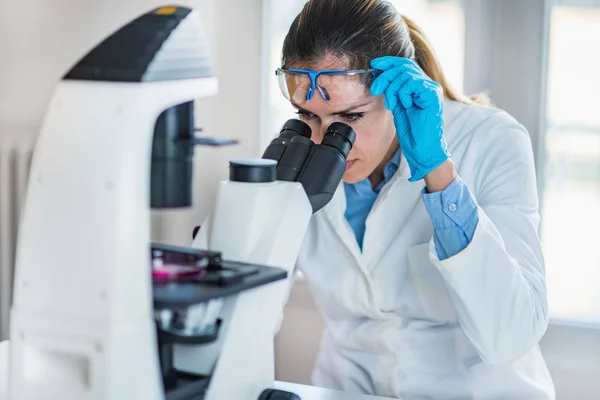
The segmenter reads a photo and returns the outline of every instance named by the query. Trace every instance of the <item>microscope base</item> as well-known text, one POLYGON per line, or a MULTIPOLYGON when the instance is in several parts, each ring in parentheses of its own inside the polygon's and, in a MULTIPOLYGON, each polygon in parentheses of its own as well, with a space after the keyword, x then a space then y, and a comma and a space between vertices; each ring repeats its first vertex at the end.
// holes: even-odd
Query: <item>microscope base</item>
POLYGON ((286 382, 276 381, 274 387, 277 389, 294 393, 298 395, 303 400, 393 400, 389 398, 359 394, 352 394, 345 392, 321 388, 317 387, 286 382))
MULTIPOLYGON (((386 400, 386 398, 366 395, 352 395, 347 393, 305 385, 276 381, 273 387, 277 389, 294 393, 304 400, 386 400)), ((0 400, 8 400, 8 369, 9 343, 7 340, 0 343, 0 400)))

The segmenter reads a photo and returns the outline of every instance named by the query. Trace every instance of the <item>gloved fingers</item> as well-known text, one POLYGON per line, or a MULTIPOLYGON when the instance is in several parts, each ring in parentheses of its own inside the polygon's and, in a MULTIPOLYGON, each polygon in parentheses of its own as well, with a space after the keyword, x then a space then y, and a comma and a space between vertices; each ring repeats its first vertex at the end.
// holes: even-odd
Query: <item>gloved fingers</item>
POLYGON ((411 72, 425 80, 432 80, 425 73, 418 64, 417 64, 413 62, 413 63, 405 65, 406 70, 411 72))
POLYGON ((414 85, 422 81, 421 75, 408 71, 404 71, 404 73, 390 85, 386 91, 386 95, 394 93, 398 98, 405 109, 409 109, 415 106, 415 94, 413 89, 414 85))
POLYGON ((412 107, 412 99, 410 93, 405 93, 400 90, 407 80, 412 79, 412 74, 402 71, 387 87, 385 90, 385 99, 386 107, 390 110, 394 110, 398 106, 406 108, 412 107), (399 100, 401 104, 397 104, 399 100))
POLYGON ((384 56, 371 60, 370 64, 372 68, 378 69, 384 71, 400 66, 411 65, 416 65, 415 62, 409 59, 400 57, 392 56, 384 56))
POLYGON ((394 120, 395 122, 396 132, 401 148, 404 147, 405 149, 410 148, 414 148, 415 144, 414 139, 412 136, 412 129, 408 115, 406 110, 401 107, 395 109, 393 113, 394 120))
POLYGON ((404 70, 413 72, 415 75, 420 76, 425 80, 432 80, 422 69, 417 63, 412 60, 400 57, 386 56, 387 57, 376 58, 371 61, 371 67, 377 69, 384 71, 384 72, 394 68, 403 67, 404 70))
POLYGON ((404 91, 399 90, 408 80, 422 80, 422 75, 417 72, 412 72, 411 70, 407 70, 405 66, 401 66, 389 70, 380 75, 376 80, 371 87, 372 94, 376 96, 383 94, 385 94, 385 102, 386 108, 392 111, 398 106, 398 100, 404 108, 409 108, 413 107, 412 93, 408 90, 404 91))
POLYGON ((401 75, 405 68, 401 66, 399 67, 393 68, 384 72, 377 77, 372 84, 370 89, 372 96, 379 96, 385 93, 388 86, 393 82, 401 75))
POLYGON ((409 108, 416 106, 423 109, 435 106, 443 98, 441 88, 439 84, 429 79, 422 71, 419 67, 413 64, 404 64, 390 69, 384 72, 376 78, 371 87, 371 94, 375 96, 385 94, 385 104, 387 109, 393 111, 397 105, 399 100, 404 108, 409 108), (406 81, 411 81, 411 85, 406 85, 406 81))
POLYGON ((412 102, 417 108, 424 109, 437 109, 442 105, 443 95, 440 85, 432 81, 419 79, 418 77, 413 77, 413 79, 407 80, 399 90, 403 93, 410 93, 412 102))
POLYGON ((406 65, 406 74, 411 74, 415 80, 420 82, 413 82, 411 87, 413 100, 414 104, 418 107, 423 109, 435 106, 437 104, 443 99, 443 91, 440 84, 430 79, 418 65, 414 64, 411 65, 406 65))

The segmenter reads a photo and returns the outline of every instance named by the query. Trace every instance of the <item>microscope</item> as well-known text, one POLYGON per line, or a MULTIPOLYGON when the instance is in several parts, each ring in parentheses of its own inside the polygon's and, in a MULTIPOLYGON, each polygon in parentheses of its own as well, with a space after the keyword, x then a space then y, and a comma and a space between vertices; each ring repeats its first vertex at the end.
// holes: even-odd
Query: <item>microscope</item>
POLYGON ((217 93, 217 83, 197 12, 183 7, 161 7, 142 15, 113 33, 77 62, 56 87, 36 145, 18 239, 14 298, 11 316, 8 399, 125 400, 258 400, 299 399, 297 395, 272 389, 274 380, 273 340, 280 323, 296 258, 312 214, 328 203, 341 182, 347 156, 355 140, 355 132, 346 124, 332 123, 320 144, 312 143, 310 127, 297 119, 288 121, 260 158, 231 160, 229 179, 220 183, 214 210, 202 225, 189 248, 150 242, 150 208, 190 207, 192 200, 192 170, 195 145, 214 144, 215 140, 195 137, 193 100, 217 93))

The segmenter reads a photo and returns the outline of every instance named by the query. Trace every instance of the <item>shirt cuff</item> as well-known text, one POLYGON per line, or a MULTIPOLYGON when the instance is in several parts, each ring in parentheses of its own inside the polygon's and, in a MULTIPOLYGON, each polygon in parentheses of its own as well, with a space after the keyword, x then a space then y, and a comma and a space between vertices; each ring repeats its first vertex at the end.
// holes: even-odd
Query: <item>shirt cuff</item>
POLYGON ((457 175, 454 181, 443 191, 432 193, 427 193, 426 188, 422 192, 423 201, 433 223, 434 229, 443 229, 452 228, 458 226, 464 229, 473 224, 469 223, 477 216, 477 204, 473 196, 468 188, 458 175, 457 175))

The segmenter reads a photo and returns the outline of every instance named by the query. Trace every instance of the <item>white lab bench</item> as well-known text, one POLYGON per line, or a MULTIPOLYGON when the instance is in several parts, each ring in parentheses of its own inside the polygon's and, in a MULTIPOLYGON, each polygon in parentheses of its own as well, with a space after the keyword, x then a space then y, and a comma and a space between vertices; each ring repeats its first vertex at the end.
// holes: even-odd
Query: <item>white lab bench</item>
MULTIPOLYGON (((319 388, 311 386, 302 385, 277 381, 274 386, 277 389, 283 390, 295 393, 303 400, 385 400, 384 398, 365 395, 351 395, 347 393, 319 388)), ((0 400, 7 400, 8 372, 8 342, 4 341, 0 343, 0 400)))
POLYGON ((276 381, 274 386, 276 389, 283 390, 297 394, 303 400, 389 400, 389 398, 357 394, 351 394, 344 392, 337 391, 314 387, 314 386, 301 385, 292 383, 276 381))
POLYGON ((8 341, 0 341, 0 400, 7 400, 8 396, 8 362, 9 352, 8 341))

